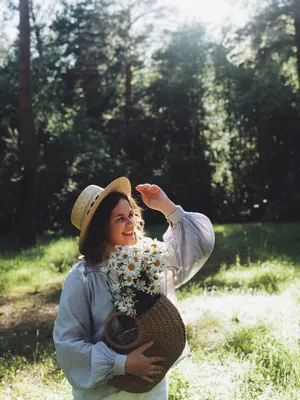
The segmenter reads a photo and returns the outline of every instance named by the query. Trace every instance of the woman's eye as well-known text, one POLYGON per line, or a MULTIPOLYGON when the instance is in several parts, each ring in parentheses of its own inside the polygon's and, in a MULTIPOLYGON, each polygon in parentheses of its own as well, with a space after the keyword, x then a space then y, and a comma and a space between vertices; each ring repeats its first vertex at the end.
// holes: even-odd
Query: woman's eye
MULTIPOLYGON (((121 217, 117 218, 117 221, 121 221, 125 219, 125 217, 123 216, 119 216, 121 217)), ((129 218, 133 218, 135 216, 133 215, 135 214, 131 213, 129 214, 129 218)))

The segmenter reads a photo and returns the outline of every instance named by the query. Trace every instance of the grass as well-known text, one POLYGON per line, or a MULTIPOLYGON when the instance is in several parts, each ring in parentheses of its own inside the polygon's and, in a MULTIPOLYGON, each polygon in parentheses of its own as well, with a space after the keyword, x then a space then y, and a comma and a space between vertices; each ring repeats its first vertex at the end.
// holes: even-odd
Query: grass
MULTIPOLYGON (((295 400, 300 398, 300 293, 300 254, 297 250, 297 239, 300 235, 300 224, 232 224, 216 226, 216 246, 213 254, 200 272, 189 283, 178 289, 179 307, 186 325, 192 356, 179 363, 169 374, 169 400, 295 400)), ((62 284, 66 272, 78 258, 76 239, 59 237, 41 239, 35 248, 19 252, 5 251, 0 254, 0 341, 0 400, 35 399, 71 400, 70 387, 57 364, 51 336, 62 284)), ((161 238, 165 227, 156 226, 150 228, 150 235, 161 238)))
POLYGON ((300 392, 300 369, 299 346, 296 340, 292 341, 276 335, 276 329, 272 325, 260 323, 251 326, 247 325, 242 326, 230 324, 225 327, 220 322, 206 325, 205 320, 201 319, 194 323, 194 329, 188 329, 189 337, 192 344, 192 360, 184 361, 177 372, 183 379, 190 375, 188 398, 245 400, 256 399, 298 399, 300 392))
POLYGON ((27 292, 35 292, 40 291, 53 284, 60 284, 62 279, 62 273, 65 273, 76 260, 77 246, 76 241, 72 238, 62 238, 58 240, 52 239, 53 240, 39 242, 37 246, 31 249, 21 251, 17 253, 11 252, 3 252, 0 256, 0 261, 1 265, 0 270, 1 274, 0 295, 5 296, 13 296, 23 294, 27 292))

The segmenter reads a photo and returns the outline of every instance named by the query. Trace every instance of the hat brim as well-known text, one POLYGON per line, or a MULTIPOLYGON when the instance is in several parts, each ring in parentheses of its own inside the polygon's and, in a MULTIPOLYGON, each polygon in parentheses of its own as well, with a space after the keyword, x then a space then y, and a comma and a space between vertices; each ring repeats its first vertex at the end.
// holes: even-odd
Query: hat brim
POLYGON ((89 213, 85 219, 82 227, 80 232, 79 243, 79 249, 82 254, 83 246, 85 241, 88 227, 93 217, 95 212, 105 197, 109 194, 113 192, 119 192, 123 193, 128 196, 132 195, 131 194, 131 185, 129 179, 125 177, 120 177, 115 180, 108 185, 99 196, 95 202, 89 213))

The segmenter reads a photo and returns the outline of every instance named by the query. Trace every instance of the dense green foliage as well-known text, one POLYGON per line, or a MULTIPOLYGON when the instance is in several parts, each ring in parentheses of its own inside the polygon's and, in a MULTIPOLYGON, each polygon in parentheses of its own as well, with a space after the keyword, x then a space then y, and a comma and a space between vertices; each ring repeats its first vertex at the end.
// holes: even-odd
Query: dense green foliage
MULTIPOLYGON (((204 26, 197 24, 178 26, 175 31, 161 28, 167 17, 165 10, 157 10, 156 1, 129 1, 127 7, 116 0, 62 2, 62 8, 48 27, 45 21, 32 23, 32 74, 35 127, 40 149, 37 212, 37 227, 40 232, 69 227, 69 215, 74 199, 85 186, 92 183, 104 186, 117 176, 128 175, 134 184, 145 181, 157 183, 178 203, 187 209, 201 211, 216 221, 287 221, 299 219, 300 124, 299 71, 300 49, 297 27, 300 20, 297 10, 298 0, 282 2, 273 0, 244 28, 228 36, 221 46, 207 39, 204 26)), ((20 181, 22 173, 18 142, 18 55, 17 42, 0 64, 0 183, 5 189, 0 197, 0 235, 14 233, 17 201, 20 197, 20 181)), ((149 213, 145 217, 154 221, 155 215, 149 213)))

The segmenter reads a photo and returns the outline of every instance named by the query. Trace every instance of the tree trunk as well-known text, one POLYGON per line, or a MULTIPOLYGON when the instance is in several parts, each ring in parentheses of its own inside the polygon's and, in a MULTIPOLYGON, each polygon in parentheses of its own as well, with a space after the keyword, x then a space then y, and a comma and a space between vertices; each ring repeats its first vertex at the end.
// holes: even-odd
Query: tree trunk
POLYGON ((295 30, 295 44, 297 52, 297 68, 299 84, 300 87, 300 0, 294 0, 293 5, 294 22, 295 30))
POLYGON ((19 140, 20 138, 20 152, 23 166, 22 170, 23 174, 20 184, 19 190, 17 216, 17 238, 19 247, 28 247, 36 244, 36 193, 37 179, 38 157, 38 148, 37 139, 34 130, 34 123, 32 106, 31 85, 30 56, 30 34, 29 11, 28 0, 20 0, 19 6, 20 16, 20 23, 19 27, 20 31, 19 46, 19 95, 20 117, 19 140))
POLYGON ((30 12, 33 24, 33 27, 35 34, 37 42, 37 48, 39 56, 39 72, 40 74, 43 70, 44 62, 43 52, 43 48, 41 34, 41 28, 38 24, 36 20, 33 6, 32 1, 33 0, 30 0, 29 7, 30 5, 30 12))
POLYGON ((132 105, 132 70, 131 63, 128 62, 126 65, 126 69, 125 90, 126 101, 125 112, 125 118, 127 130, 127 134, 130 128, 131 117, 132 105))

